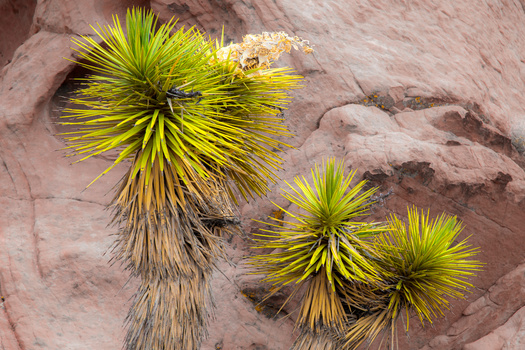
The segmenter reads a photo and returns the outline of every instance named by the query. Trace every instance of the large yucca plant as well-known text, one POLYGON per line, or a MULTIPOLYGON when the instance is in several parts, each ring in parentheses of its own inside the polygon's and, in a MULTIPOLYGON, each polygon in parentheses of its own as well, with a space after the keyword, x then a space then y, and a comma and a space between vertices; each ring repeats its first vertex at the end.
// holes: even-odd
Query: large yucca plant
POLYGON ((378 281, 381 275, 379 267, 376 263, 378 256, 374 249, 372 237, 386 228, 376 223, 366 223, 356 219, 367 214, 367 210, 372 202, 371 197, 377 189, 373 188, 366 191, 362 191, 367 181, 362 181, 353 187, 349 187, 355 172, 345 176, 343 162, 336 163, 335 159, 330 159, 323 166, 323 171, 316 166, 312 173, 313 186, 308 183, 305 178, 295 177, 297 189, 289 185, 293 191, 284 191, 282 196, 303 210, 298 214, 281 208, 290 218, 285 221, 271 217, 270 229, 264 229, 265 234, 258 234, 264 239, 258 239, 258 248, 278 249, 271 253, 252 257, 250 263, 255 267, 255 272, 266 275, 264 280, 273 283, 271 295, 290 283, 294 283, 292 296, 306 283, 306 291, 302 299, 296 325, 304 330, 293 347, 299 349, 310 349, 305 344, 318 344, 314 334, 320 333, 325 334, 323 349, 334 345, 332 339, 326 335, 325 329, 332 329, 336 332, 342 332, 348 322, 347 314, 344 308, 339 290, 347 279, 365 282, 378 281))
MULTIPOLYGON (((87 154, 81 160, 117 148, 121 149, 113 165, 99 176, 106 174, 113 166, 136 155, 132 176, 145 172, 145 182, 147 186, 156 161, 161 172, 167 167, 173 170, 174 183, 181 183, 194 193, 203 195, 206 180, 232 178, 244 194, 265 192, 267 179, 272 177, 272 169, 277 169, 281 161, 274 150, 283 144, 272 137, 290 134, 281 123, 280 107, 290 99, 284 90, 299 87, 300 76, 286 74, 292 71, 288 68, 269 68, 261 72, 261 67, 240 71, 237 63, 222 55, 217 56, 217 50, 224 51, 221 43, 208 41, 197 31, 179 29, 172 35, 175 23, 168 23, 156 29, 157 23, 153 13, 134 10, 127 15, 126 34, 115 16, 113 26, 94 29, 103 42, 100 44, 90 36, 72 40, 79 46, 79 64, 95 72, 85 80, 86 86, 72 102, 90 108, 69 110, 70 116, 84 120, 67 124, 81 126, 75 137, 73 132, 67 140, 76 154, 87 154)), ((182 193, 176 191, 174 199, 184 200, 182 193)))
POLYGON ((282 123, 282 109, 289 99, 286 90, 297 88, 302 77, 290 74, 290 68, 270 68, 271 61, 277 59, 281 52, 300 46, 307 52, 312 51, 303 41, 280 33, 246 36, 244 43, 225 46, 222 41, 209 41, 195 29, 175 29, 175 22, 159 25, 153 12, 134 9, 127 13, 125 31, 116 15, 112 26, 94 28, 99 40, 86 36, 73 40, 78 46, 79 64, 93 73, 82 81, 83 85, 72 102, 80 107, 67 110, 67 117, 74 117, 78 120, 64 124, 76 126, 78 130, 67 134, 66 139, 73 155, 82 155, 78 161, 115 149, 118 153, 113 165, 102 173, 99 178, 120 162, 129 161, 130 168, 123 178, 112 201, 113 223, 120 227, 114 254, 142 281, 128 316, 129 328, 125 344, 128 349, 197 349, 205 334, 205 327, 211 301, 210 278, 218 256, 224 255, 221 237, 225 231, 235 230, 238 224, 233 203, 237 190, 245 197, 264 194, 275 169, 280 167, 280 159, 275 150, 284 144, 274 138, 290 135, 282 123))

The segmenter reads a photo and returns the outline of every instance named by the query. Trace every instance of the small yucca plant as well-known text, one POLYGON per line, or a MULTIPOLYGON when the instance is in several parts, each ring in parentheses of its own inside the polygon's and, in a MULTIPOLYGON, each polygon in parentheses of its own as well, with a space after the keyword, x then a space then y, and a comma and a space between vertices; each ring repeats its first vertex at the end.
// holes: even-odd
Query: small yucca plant
MULTIPOLYGON (((353 187, 349 187, 355 172, 345 176, 343 162, 336 163, 334 159, 330 159, 323 166, 323 172, 317 167, 312 171, 313 187, 303 178, 295 177, 297 189, 288 184, 293 190, 289 192, 285 190, 282 196, 298 206, 303 212, 294 213, 281 208, 291 220, 283 220, 270 217, 274 222, 269 224, 271 229, 261 230, 267 233, 257 235, 265 239, 258 239, 258 248, 270 248, 278 250, 269 254, 255 256, 250 259, 256 273, 267 275, 264 280, 274 284, 270 296, 290 283, 294 283, 293 295, 306 283, 306 292, 303 297, 296 325, 304 329, 296 344, 306 343, 315 334, 328 327, 343 332, 348 321, 339 291, 347 279, 365 282, 378 281, 381 275, 379 266, 375 263, 378 257, 373 245, 373 236, 385 229, 381 224, 364 222, 355 220, 367 214, 367 210, 372 202, 371 197, 377 189, 373 188, 362 192, 366 181, 362 181, 353 187)), ((297 349, 306 348, 301 345, 296 345, 297 349)))
POLYGON ((204 336, 211 296, 210 279, 218 257, 224 253, 221 237, 225 231, 235 230, 240 222, 235 216, 234 194, 237 190, 245 197, 264 194, 281 161, 275 150, 286 145, 274 138, 291 135, 283 124, 282 108, 289 100, 286 90, 300 87, 301 76, 291 74, 291 68, 269 68, 267 51, 274 51, 274 60, 278 53, 289 50, 287 42, 303 48, 307 52, 311 50, 304 41, 284 35, 272 36, 245 44, 241 47, 250 52, 235 51, 218 41, 209 41, 195 29, 175 29, 175 22, 159 25, 153 12, 136 9, 127 12, 125 31, 116 16, 112 25, 94 29, 100 40, 85 36, 73 40, 79 47, 79 64, 92 71, 92 75, 83 80, 84 85, 72 102, 80 107, 67 110, 67 116, 77 118, 76 122, 64 123, 78 127, 78 131, 67 133, 66 138, 73 155, 84 155, 79 161, 116 149, 118 155, 113 165, 102 173, 99 177, 121 162, 130 160, 130 168, 122 180, 112 203, 113 221, 120 229, 115 248, 115 258, 124 262, 133 274, 141 278, 141 285, 128 315, 129 328, 125 343, 128 349, 173 349, 196 350, 204 336), (247 58, 251 60, 249 66, 243 64, 247 58), (243 60, 235 58, 240 53, 243 60))
POLYGON ((350 327, 345 336, 345 346, 351 349, 356 347, 366 340, 371 341, 386 330, 390 330, 392 342, 395 337, 395 327, 403 309, 406 314, 406 331, 408 331, 410 313, 414 312, 422 323, 426 321, 432 323, 432 319, 443 314, 443 309, 449 306, 448 298, 464 298, 463 292, 473 286, 466 280, 483 267, 481 262, 469 259, 478 253, 479 249, 470 247, 467 243, 467 237, 458 243, 456 240, 462 229, 462 225, 456 218, 443 214, 432 221, 428 215, 414 208, 408 210, 408 221, 406 225, 393 214, 388 220, 389 231, 376 236, 377 248, 382 250, 382 257, 378 263, 386 273, 383 277, 383 287, 379 289, 373 286, 353 285, 346 289, 348 304, 355 309, 360 303, 368 308, 368 315, 360 318, 350 327), (375 299, 375 310, 370 308, 370 303, 355 302, 364 293, 370 293, 369 299, 375 299))
POLYGON ((312 171, 313 187, 303 178, 294 179, 298 189, 292 188, 292 192, 284 191, 283 196, 303 210, 299 214, 281 209, 293 220, 283 220, 271 217, 272 222, 258 240, 258 248, 277 249, 269 254, 259 255, 249 258, 255 272, 266 275, 264 281, 273 283, 270 296, 290 283, 295 282, 291 297, 306 283, 296 324, 302 330, 291 348, 295 350, 340 349, 355 349, 368 340, 370 345, 380 334, 389 335, 394 349, 396 334, 396 323, 404 309, 407 316, 407 331, 409 312, 415 312, 421 321, 430 321, 448 307, 447 297, 460 298, 471 284, 466 280, 482 267, 480 262, 467 259, 477 254, 478 249, 467 246, 466 240, 454 243, 462 229, 456 218, 442 215, 435 220, 415 209, 409 210, 407 227, 393 215, 384 223, 368 223, 360 221, 373 200, 371 196, 377 189, 362 192, 365 180, 350 188, 350 182, 355 172, 345 177, 343 164, 328 160, 322 173, 317 166, 312 171))

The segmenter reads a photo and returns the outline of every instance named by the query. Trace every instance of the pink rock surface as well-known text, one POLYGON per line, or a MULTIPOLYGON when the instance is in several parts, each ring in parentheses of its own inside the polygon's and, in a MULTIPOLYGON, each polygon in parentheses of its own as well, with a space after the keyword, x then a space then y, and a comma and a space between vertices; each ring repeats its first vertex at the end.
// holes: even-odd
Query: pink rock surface
MULTIPOLYGON (((292 181, 295 175, 309 175, 310 166, 331 155, 342 159, 383 192, 393 189, 394 194, 374 210, 373 219, 379 220, 392 211, 403 217, 409 204, 429 209, 433 216, 444 211, 464 221, 466 227, 460 238, 472 235, 469 242, 482 248, 479 257, 487 266, 472 282, 476 287, 466 300, 453 301, 445 316, 424 327, 411 319, 410 340, 401 337, 400 349, 523 349, 524 280, 525 156, 516 149, 518 137, 525 134, 525 34, 525 13, 521 1, 371 1, 195 1, 151 0, 151 7, 163 20, 180 16, 180 24, 194 25, 216 37, 224 24, 226 39, 240 41, 243 34, 282 30, 309 40, 317 50, 310 57, 294 51, 279 63, 295 67, 306 79, 304 90, 292 92, 295 97, 286 114, 289 127, 297 136, 288 141, 297 148, 283 153, 284 168, 279 174, 283 180, 292 181)), ((81 74, 67 58, 72 58, 70 35, 94 33, 88 24, 108 24, 114 12, 123 18, 127 6, 149 4, 139 0, 131 2, 102 0, 84 1, 51 0, 47 1, 3 2, 0 8, 0 28, 14 32, 0 37, 0 63, 9 61, 0 75, 0 293, 6 300, 0 304, 0 349, 120 349, 124 333, 123 323, 135 285, 119 265, 108 265, 114 229, 106 227, 111 215, 104 208, 111 198, 111 189, 126 169, 121 165, 84 192, 85 186, 112 162, 107 156, 72 165, 64 156, 64 143, 55 134, 62 129, 55 122, 70 87, 66 76, 81 74)), ((285 297, 284 293, 262 306, 255 306, 269 286, 258 284, 259 277, 248 275, 240 257, 251 253, 248 242, 234 237, 228 249, 234 265, 222 263, 213 283, 217 309, 202 350, 221 349, 288 349, 293 341, 293 318, 269 318, 285 297)), ((249 219, 263 219, 274 210, 271 200, 285 207, 291 206, 277 194, 284 183, 279 181, 268 196, 240 206, 247 233, 254 233, 258 226, 249 219)), ((284 311, 291 314, 296 304, 294 300, 284 311)))
MULTIPOLYGON (((523 261, 523 252, 521 248, 523 240, 522 222, 524 217, 525 173, 518 163, 522 164, 522 156, 510 147, 506 156, 504 144, 511 142, 493 129, 491 137, 488 130, 481 132, 471 128, 462 137, 452 121, 477 120, 475 115, 457 106, 434 107, 418 111, 404 112, 391 116, 377 108, 358 105, 347 105, 331 110, 321 118, 319 128, 308 137, 301 147, 288 153, 285 159, 291 173, 304 174, 314 163, 318 163, 329 154, 344 159, 351 168, 358 169, 358 174, 369 180, 384 193, 392 188, 394 195, 387 198, 383 207, 375 209, 374 219, 381 220, 389 211, 406 217, 406 206, 414 204, 421 208, 428 208, 433 216, 445 212, 456 215, 467 225, 459 239, 471 235, 469 243, 482 249, 477 259, 487 263, 486 270, 470 281, 477 287, 465 300, 452 302, 452 309, 430 327, 422 328, 417 319, 411 320, 410 341, 401 348, 419 349, 434 336, 444 333, 450 325, 460 317, 461 310, 478 297, 501 275, 523 261), (485 143, 485 140, 495 139, 498 135, 502 137, 499 142, 485 143), (472 141, 482 134, 486 136, 484 140, 472 141), (454 133, 444 127, 450 125, 454 133), (492 149, 501 149, 500 154, 492 149)), ((467 342, 482 334, 480 327, 472 327, 465 331, 462 341, 467 342)), ((490 328, 501 324, 492 316, 492 321, 479 319, 490 328)), ((507 309, 511 314, 522 305, 517 304, 507 309)), ((511 315, 501 315, 503 321, 511 315)))
POLYGON ((2 15, 2 20, 0 23, 0 31, 4 37, 10 38, 7 40, 0 40, 0 67, 3 67, 10 60, 13 55, 13 52, 30 36, 30 28, 32 24, 36 1, 32 0, 20 0, 18 1, 2 1, 0 4, 0 12, 2 15))
POLYGON ((522 263, 491 286, 486 293, 467 307, 460 318, 442 335, 430 341, 425 350, 431 349, 458 348, 468 339, 478 339, 465 345, 462 349, 469 350, 483 350, 522 349, 525 344, 524 340, 525 294, 525 264, 522 263))
POLYGON ((525 348, 525 307, 521 307, 512 317, 510 317, 505 324, 499 327, 487 335, 472 343, 465 345, 464 350, 517 350, 525 348))

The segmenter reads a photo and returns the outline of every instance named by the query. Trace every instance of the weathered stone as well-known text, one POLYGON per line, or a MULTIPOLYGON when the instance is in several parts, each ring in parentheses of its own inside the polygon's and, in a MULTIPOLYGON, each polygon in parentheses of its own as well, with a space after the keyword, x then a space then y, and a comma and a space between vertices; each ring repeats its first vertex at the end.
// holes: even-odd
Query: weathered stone
POLYGON ((0 31, 3 37, 0 41, 0 67, 2 67, 6 64, 11 61, 14 52, 30 35, 30 28, 31 28, 36 1, 32 0, 19 0, 17 1, 4 1, 0 2, 0 10, 1 16, 0 27, 0 31))
MULTIPOLYGON (((523 68, 525 53, 525 12, 520 1, 431 1, 403 2, 387 0, 354 2, 336 1, 207 1, 151 0, 151 7, 165 21, 173 16, 180 17, 179 25, 194 25, 218 38, 224 24, 225 40, 240 41, 243 34, 282 30, 311 41, 316 51, 308 57, 294 50, 277 64, 293 66, 306 78, 304 89, 292 92, 295 97, 286 113, 288 126, 297 136, 287 141, 297 148, 282 154, 285 162, 279 176, 290 183, 296 175, 309 176, 310 167, 328 157, 345 158, 347 166, 385 193, 391 189, 394 193, 374 209, 370 219, 381 220, 391 212, 404 216, 408 205, 429 208, 432 215, 444 212, 458 216, 466 225, 460 239, 471 235, 468 242, 481 248, 478 259, 486 263, 483 271, 469 281, 476 286, 465 300, 451 301, 451 310, 425 328, 411 318, 409 341, 400 333, 400 349, 519 349, 523 348, 524 281, 525 158, 518 141, 525 136, 525 72, 523 68)), ((85 186, 111 164, 111 157, 99 157, 74 165, 63 155, 64 142, 54 134, 63 130, 55 124, 70 87, 66 77, 81 74, 72 62, 71 35, 94 33, 88 24, 109 24, 114 13, 123 19, 126 7, 149 4, 141 0, 130 2, 98 0, 79 2, 55 0, 2 3, 2 34, 16 20, 16 34, 0 37, 0 64, 10 59, 0 78, 0 294, 6 299, 0 303, 0 349, 118 349, 124 334, 122 326, 136 284, 119 265, 108 265, 114 228, 105 228, 111 216, 104 208, 126 166, 122 164, 84 192, 85 186)), ((285 308, 286 319, 269 317, 286 294, 259 305, 260 298, 270 286, 258 283, 260 277, 250 275, 241 258, 252 253, 249 241, 234 237, 228 250, 234 264, 221 263, 213 284, 217 308, 203 349, 288 349, 295 337, 291 334, 297 299, 285 308)), ((239 207, 248 235, 261 226, 250 219, 263 220, 275 210, 270 200, 285 208, 295 208, 277 194, 284 183, 279 181, 266 198, 255 199, 239 207)))

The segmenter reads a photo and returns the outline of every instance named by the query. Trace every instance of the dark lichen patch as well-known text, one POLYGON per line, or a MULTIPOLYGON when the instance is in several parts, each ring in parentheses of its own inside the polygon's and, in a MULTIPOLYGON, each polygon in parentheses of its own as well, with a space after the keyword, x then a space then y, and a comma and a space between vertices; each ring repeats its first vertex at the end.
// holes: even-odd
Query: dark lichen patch
POLYGON ((420 110, 424 109, 431 108, 438 105, 447 105, 442 103, 437 103, 432 99, 427 99, 420 97, 422 96, 416 96, 418 97, 405 98, 402 103, 404 108, 409 108, 413 110, 420 110))
POLYGON ((446 106, 461 106, 469 110, 468 105, 462 104, 458 101, 453 99, 447 98, 424 97, 420 96, 406 97, 402 102, 395 106, 402 110, 407 108, 413 110, 421 110, 435 107, 446 106))
POLYGON ((400 165, 394 165, 393 168, 397 176, 401 180, 406 177, 413 178, 421 182, 425 186, 429 184, 432 180, 434 178, 435 170, 430 167, 431 164, 428 162, 421 162, 412 161, 408 162, 405 162, 399 166, 400 165))
POLYGON ((525 155, 525 135, 521 135, 517 133, 513 133, 511 137, 511 140, 512 144, 519 154, 524 155, 525 155))
POLYGON ((357 104, 369 107, 375 107, 390 113, 395 114, 407 110, 420 110, 440 106, 459 105, 458 101, 452 99, 434 98, 427 98, 420 96, 410 96, 397 101, 387 93, 383 91, 376 91, 371 94, 366 96, 358 101, 357 104))
POLYGON ((379 92, 375 92, 365 97, 357 103, 369 107, 373 106, 383 110, 388 111, 394 107, 395 100, 391 96, 385 95, 379 92))

